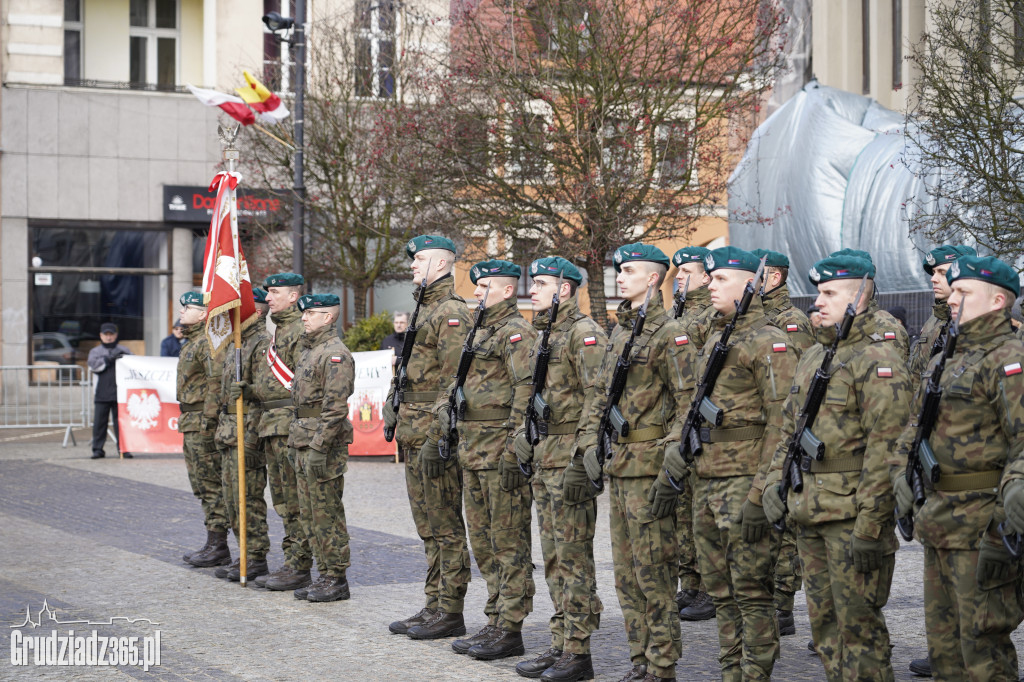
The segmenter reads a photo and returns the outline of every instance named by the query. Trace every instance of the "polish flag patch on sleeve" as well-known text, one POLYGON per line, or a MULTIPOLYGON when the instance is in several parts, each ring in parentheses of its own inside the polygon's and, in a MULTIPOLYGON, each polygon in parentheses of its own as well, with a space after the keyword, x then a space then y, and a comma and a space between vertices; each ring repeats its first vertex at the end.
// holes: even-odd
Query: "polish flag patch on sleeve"
POLYGON ((772 348, 773 352, 786 352, 787 348, 788 347, 786 343, 773 343, 772 348))
POLYGON ((687 335, 681 335, 676 337, 675 338, 675 345, 679 346, 688 344, 689 340, 687 335))
POLYGON ((1022 373, 1022 366, 1020 362, 1010 364, 1006 365, 1003 368, 1005 376, 1010 376, 1022 373))
POLYGON ((452 318, 448 319, 448 326, 451 327, 456 327, 460 326, 460 320, 457 318, 452 318))
POLYGON ((789 332, 795 332, 799 330, 799 328, 797 324, 787 324, 786 327, 786 331, 789 332))
POLYGON ((884 335, 884 339, 887 340, 895 340, 896 338, 896 333, 894 332, 885 332, 884 335))
POLYGON ((592 336, 590 337, 585 337, 583 340, 584 345, 587 346, 596 345, 596 337, 592 336))
POLYGON ((884 378, 890 378, 894 375, 891 367, 877 367, 877 376, 884 378))
POLYGON ((509 337, 509 339, 510 343, 514 344, 522 340, 522 335, 518 333, 509 337))
POLYGON ((331 356, 330 361, 333 363, 338 363, 342 362, 342 357, 340 356, 331 356))

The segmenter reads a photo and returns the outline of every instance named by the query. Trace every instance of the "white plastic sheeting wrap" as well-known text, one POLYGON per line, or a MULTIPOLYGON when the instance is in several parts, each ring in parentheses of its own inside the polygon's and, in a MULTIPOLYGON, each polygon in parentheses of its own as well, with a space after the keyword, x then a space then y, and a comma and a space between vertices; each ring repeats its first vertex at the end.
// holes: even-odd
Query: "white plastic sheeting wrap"
POLYGON ((931 291, 921 264, 923 253, 930 247, 927 238, 910 235, 909 219, 917 206, 929 206, 924 184, 907 168, 903 116, 881 106, 869 98, 823 86, 812 81, 767 119, 755 132, 742 160, 729 179, 729 221, 730 243, 745 249, 766 248, 788 254, 791 264, 790 290, 795 295, 816 293, 805 275, 814 262, 843 247, 870 251, 878 272, 876 281, 882 293, 931 291))

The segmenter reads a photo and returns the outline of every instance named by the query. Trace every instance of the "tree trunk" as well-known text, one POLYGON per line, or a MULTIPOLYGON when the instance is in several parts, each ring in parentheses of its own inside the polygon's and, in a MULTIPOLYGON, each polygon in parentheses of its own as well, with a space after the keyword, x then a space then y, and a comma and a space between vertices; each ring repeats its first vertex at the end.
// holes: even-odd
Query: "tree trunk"
POLYGON ((367 316, 367 309, 368 287, 362 284, 356 284, 352 286, 353 296, 354 322, 358 322, 367 316))
POLYGON ((604 286, 604 261, 603 253, 595 257, 588 256, 585 264, 588 275, 587 288, 590 299, 590 316, 604 329, 608 328, 608 317, 606 309, 606 300, 604 286))

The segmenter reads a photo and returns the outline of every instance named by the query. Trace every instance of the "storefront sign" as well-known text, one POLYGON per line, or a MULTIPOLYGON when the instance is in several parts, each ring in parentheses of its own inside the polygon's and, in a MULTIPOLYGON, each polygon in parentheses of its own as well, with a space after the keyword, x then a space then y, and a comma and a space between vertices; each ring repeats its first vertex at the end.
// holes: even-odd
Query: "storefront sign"
MULTIPOLYGON (((163 185, 163 221, 177 223, 209 223, 212 217, 216 193, 209 192, 207 187, 163 185)), ((247 190, 240 187, 238 191, 238 215, 240 219, 247 220, 257 219, 263 221, 279 218, 282 222, 290 219, 290 214, 286 215, 285 189, 278 194, 260 190, 247 190)))

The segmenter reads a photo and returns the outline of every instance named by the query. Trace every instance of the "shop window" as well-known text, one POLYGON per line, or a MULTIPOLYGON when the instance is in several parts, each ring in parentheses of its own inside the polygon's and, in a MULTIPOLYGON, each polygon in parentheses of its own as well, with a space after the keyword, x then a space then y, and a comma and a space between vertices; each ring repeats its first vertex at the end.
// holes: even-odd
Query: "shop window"
POLYGON ((177 82, 177 70, 179 35, 178 0, 130 0, 129 57, 130 84, 134 87, 141 88, 154 83, 158 89, 174 89, 177 82))

